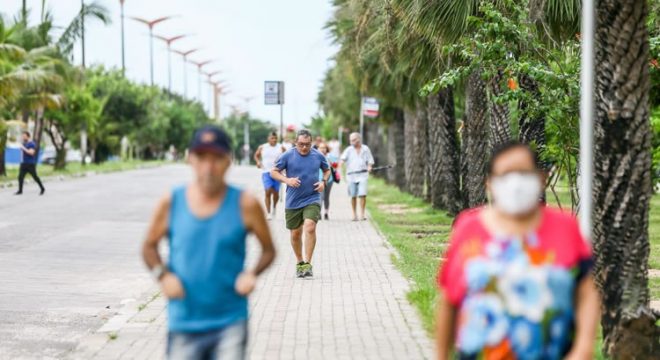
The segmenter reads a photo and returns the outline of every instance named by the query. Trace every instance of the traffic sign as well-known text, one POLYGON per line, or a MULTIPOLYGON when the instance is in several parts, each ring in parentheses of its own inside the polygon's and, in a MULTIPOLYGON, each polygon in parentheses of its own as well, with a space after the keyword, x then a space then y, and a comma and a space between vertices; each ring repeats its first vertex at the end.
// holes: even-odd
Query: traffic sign
POLYGON ((265 81, 265 90, 264 95, 265 105, 280 105, 284 104, 284 81, 265 81))
POLYGON ((363 97, 362 111, 364 116, 370 118, 375 118, 379 116, 379 103, 377 99, 376 98, 368 97, 363 97))

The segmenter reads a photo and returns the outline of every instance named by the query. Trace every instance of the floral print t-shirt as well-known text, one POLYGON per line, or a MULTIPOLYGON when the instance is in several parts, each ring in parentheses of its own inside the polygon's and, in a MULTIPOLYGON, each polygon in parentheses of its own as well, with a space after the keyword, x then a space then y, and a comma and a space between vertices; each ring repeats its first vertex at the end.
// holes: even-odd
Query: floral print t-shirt
POLYGON ((571 215, 545 206, 538 229, 524 238, 501 236, 489 233, 482 223, 481 216, 482 209, 470 210, 460 215, 455 224, 445 261, 440 270, 438 281, 447 299, 457 310, 455 336, 458 359, 561 359, 571 348, 574 332, 574 293, 578 283, 591 270, 592 260, 590 248, 581 235, 576 219, 571 215))

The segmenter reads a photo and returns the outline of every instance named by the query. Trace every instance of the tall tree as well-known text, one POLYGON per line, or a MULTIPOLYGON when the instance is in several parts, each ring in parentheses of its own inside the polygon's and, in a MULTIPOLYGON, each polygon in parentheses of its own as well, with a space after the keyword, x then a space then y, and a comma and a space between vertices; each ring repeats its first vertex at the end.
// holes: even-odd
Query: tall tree
POLYGON ((426 149, 426 137, 425 137, 427 117, 426 107, 420 104, 414 109, 406 110, 404 114, 405 118, 404 130, 406 139, 404 152, 405 162, 405 170, 407 190, 414 196, 421 197, 424 195, 425 186, 425 180, 426 149))
POLYGON ((626 0, 603 0, 598 2, 596 33, 596 101, 594 194, 594 226, 593 233, 596 281, 601 291, 603 301, 602 324, 604 336, 604 351, 610 357, 620 359, 651 359, 660 354, 660 328, 656 324, 660 316, 649 308, 648 269, 649 245, 649 207, 652 194, 651 173, 651 133, 649 125, 649 38, 647 26, 648 5, 646 1, 626 0))
POLYGON ((487 160, 489 156, 489 135, 486 93, 486 85, 478 70, 469 75, 466 87, 466 108, 463 126, 462 141, 464 147, 461 166, 463 170, 463 186, 465 203, 465 207, 474 207, 486 203, 485 181, 487 170, 487 160))
POLYGON ((455 215, 463 208, 460 186, 460 152, 457 134, 453 92, 452 88, 448 87, 439 91, 437 94, 429 96, 428 117, 428 126, 429 136, 428 140, 429 152, 428 162, 431 174, 431 183, 429 187, 431 203, 434 207, 446 209, 450 214, 455 215))

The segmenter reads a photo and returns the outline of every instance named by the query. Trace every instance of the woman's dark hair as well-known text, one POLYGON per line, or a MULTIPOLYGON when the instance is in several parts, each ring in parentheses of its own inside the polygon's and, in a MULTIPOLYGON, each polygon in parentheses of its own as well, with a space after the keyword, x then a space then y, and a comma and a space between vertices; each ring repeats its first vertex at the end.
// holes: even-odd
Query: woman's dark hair
POLYGON ((31 137, 31 135, 29 131, 23 131, 22 133, 25 135, 29 138, 31 137))
POLYGON ((494 166, 495 161, 501 156, 510 151, 514 149, 523 149, 527 151, 530 155, 536 168, 539 169, 539 162, 538 155, 526 144, 516 141, 511 141, 500 144, 494 148, 487 166, 489 176, 493 174, 494 166))

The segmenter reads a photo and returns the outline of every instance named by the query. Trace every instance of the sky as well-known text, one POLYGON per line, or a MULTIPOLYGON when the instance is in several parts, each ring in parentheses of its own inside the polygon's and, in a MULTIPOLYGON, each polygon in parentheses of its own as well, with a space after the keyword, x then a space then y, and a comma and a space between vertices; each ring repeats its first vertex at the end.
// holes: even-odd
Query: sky
MULTIPOLYGON (((285 80, 284 124, 306 124, 319 110, 316 99, 325 72, 332 63, 331 59, 336 50, 323 26, 332 15, 332 6, 328 0, 125 0, 126 65, 128 78, 140 82, 149 84, 149 39, 147 26, 128 18, 132 16, 152 19, 164 16, 177 16, 154 27, 154 34, 168 37, 183 34, 192 35, 173 43, 172 48, 184 51, 193 48, 203 48, 198 52, 190 55, 191 60, 199 61, 215 59, 204 71, 222 71, 213 79, 226 81, 230 93, 221 97, 221 111, 224 117, 230 113, 232 105, 258 118, 279 124, 280 106, 264 105, 264 80, 285 80)), ((95 20, 86 24, 86 65, 102 64, 108 67, 121 67, 121 29, 119 0, 95 0, 110 10, 113 23, 106 26, 95 20)), ((52 11, 57 26, 65 27, 80 9, 80 0, 46 0, 46 7, 52 11)), ((167 52, 165 42, 154 40, 154 78, 156 84, 167 88, 168 77, 167 52)), ((172 89, 180 93, 184 91, 182 56, 172 54, 172 89)), ((189 97, 198 97, 198 69, 190 64, 187 69, 189 97)), ((13 17, 21 8, 21 0, 0 0, 0 13, 13 17)), ((32 23, 38 21, 42 0, 28 0, 28 7, 32 9, 32 23)), ((201 100, 206 104, 210 99, 210 86, 202 87, 201 100)), ((80 64, 81 50, 79 43, 74 50, 74 62, 80 64)))

